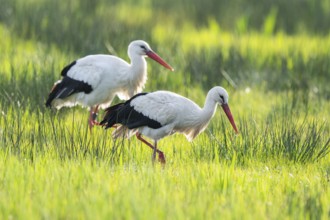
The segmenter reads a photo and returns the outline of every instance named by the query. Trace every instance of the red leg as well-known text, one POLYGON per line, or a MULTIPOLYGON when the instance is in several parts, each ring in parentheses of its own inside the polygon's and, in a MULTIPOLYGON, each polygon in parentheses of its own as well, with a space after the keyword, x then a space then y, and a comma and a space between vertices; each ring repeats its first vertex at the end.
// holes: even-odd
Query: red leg
POLYGON ((155 154, 158 153, 158 159, 160 163, 165 164, 166 162, 165 157, 162 151, 158 150, 157 147, 157 142, 155 142, 155 146, 154 146, 143 138, 140 133, 137 133, 136 136, 138 139, 154 150, 153 156, 153 160, 154 160, 155 154))
POLYGON ((94 126, 93 121, 93 110, 91 107, 90 111, 89 120, 88 118, 88 123, 90 131, 91 131, 91 130, 93 127, 94 126))
POLYGON ((90 110, 90 114, 88 122, 90 130, 92 129, 94 125, 99 125, 99 122, 96 121, 98 109, 99 106, 98 105, 93 109, 92 107, 90 110))

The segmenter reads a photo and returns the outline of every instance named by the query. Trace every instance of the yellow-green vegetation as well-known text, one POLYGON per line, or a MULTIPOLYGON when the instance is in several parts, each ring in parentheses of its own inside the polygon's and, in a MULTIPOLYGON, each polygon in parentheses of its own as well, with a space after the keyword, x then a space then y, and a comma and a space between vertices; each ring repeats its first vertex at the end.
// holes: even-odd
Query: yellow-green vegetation
POLYGON ((201 162, 185 161, 176 160, 168 164, 167 168, 153 167, 148 163, 142 162, 134 162, 130 165, 110 166, 106 162, 88 158, 58 162, 57 158, 41 156, 32 163, 12 156, 1 162, 2 182, 2 187, 7 189, 1 193, 1 212, 3 217, 26 219, 28 217, 32 219, 40 218, 53 219, 107 219, 111 218, 120 219, 220 219, 254 218, 271 219, 293 218, 326 219, 329 211, 329 193, 325 192, 329 183, 324 175, 324 170, 313 165, 303 166, 253 163, 246 167, 238 167, 233 160, 231 165, 223 162, 217 163, 205 161, 201 162))
POLYGON ((244 0, 226 1, 222 0, 206 1, 137 1, 75 0, 66 2, 46 0, 0 0, 0 219, 328 219, 330 215, 330 121, 330 42, 329 23, 323 21, 329 18, 330 6, 328 0, 306 1, 302 6, 294 1, 275 1, 269 6, 269 2, 249 5, 244 0), (151 150, 134 137, 130 140, 112 140, 111 129, 105 130, 97 126, 90 134, 86 120, 87 110, 79 107, 57 111, 45 108, 44 102, 54 82, 59 79, 61 69, 75 59, 91 53, 112 53, 127 59, 127 44, 134 39, 144 39, 175 68, 175 72, 170 72, 148 59, 148 81, 145 91, 164 89, 179 93, 195 101, 202 106, 207 92, 212 86, 221 85, 228 90, 230 98, 229 103, 240 133, 236 136, 221 110, 217 111, 207 130, 190 143, 181 135, 173 135, 160 141, 159 145, 167 160, 166 167, 151 164, 151 150))

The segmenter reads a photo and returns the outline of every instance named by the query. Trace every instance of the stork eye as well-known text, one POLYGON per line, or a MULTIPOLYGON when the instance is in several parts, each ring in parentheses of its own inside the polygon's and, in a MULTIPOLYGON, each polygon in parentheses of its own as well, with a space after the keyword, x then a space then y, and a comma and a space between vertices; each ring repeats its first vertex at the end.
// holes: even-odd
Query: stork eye
POLYGON ((143 45, 140 46, 140 47, 145 50, 147 48, 143 45))
POLYGON ((220 98, 223 103, 224 101, 224 96, 222 95, 220 95, 220 98))

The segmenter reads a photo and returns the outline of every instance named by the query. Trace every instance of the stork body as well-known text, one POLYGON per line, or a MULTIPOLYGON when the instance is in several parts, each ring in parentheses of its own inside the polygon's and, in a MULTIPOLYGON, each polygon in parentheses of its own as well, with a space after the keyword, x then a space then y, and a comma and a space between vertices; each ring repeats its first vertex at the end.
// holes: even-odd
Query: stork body
POLYGON ((129 137, 136 134, 138 138, 149 146, 154 149, 154 152, 158 152, 160 161, 165 162, 164 154, 157 149, 157 141, 164 137, 178 132, 184 134, 190 142, 199 134, 204 131, 214 114, 217 106, 217 104, 221 105, 234 129, 237 133, 238 131, 228 105, 228 93, 221 87, 214 87, 208 92, 204 107, 200 108, 196 103, 184 97, 174 93, 166 91, 158 91, 150 93, 140 93, 124 103, 118 104, 107 109, 107 112, 101 124, 108 128, 116 124, 122 124, 116 129, 112 135, 116 138, 122 136, 129 137), (143 139, 141 135, 147 136, 155 141, 153 145, 143 139))
POLYGON ((46 102, 46 107, 54 107, 58 109, 64 106, 70 107, 79 104, 90 109, 89 124, 91 128, 95 122, 95 116, 99 107, 104 108, 108 107, 116 95, 121 99, 125 100, 142 91, 147 80, 147 64, 145 58, 147 56, 155 60, 168 69, 172 70, 174 69, 170 66, 155 53, 145 41, 138 40, 130 43, 128 50, 128 54, 131 60, 130 64, 118 57, 110 55, 90 55, 79 59, 73 62, 64 68, 61 73, 62 79, 55 83, 50 93, 46 102))

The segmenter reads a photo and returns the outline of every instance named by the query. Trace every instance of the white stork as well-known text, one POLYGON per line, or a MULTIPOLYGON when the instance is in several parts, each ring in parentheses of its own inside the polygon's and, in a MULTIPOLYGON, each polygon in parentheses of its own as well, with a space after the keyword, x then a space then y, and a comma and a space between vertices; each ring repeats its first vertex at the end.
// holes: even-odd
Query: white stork
POLYGON ((50 93, 46 102, 46 107, 55 107, 59 109, 64 106, 74 106, 78 104, 90 108, 90 114, 88 122, 91 129, 97 123, 96 118, 99 107, 104 108, 108 107, 116 95, 121 99, 126 100, 130 98, 134 95, 142 91, 147 80, 147 66, 145 58, 147 56, 158 62, 166 68, 173 71, 173 68, 169 65, 159 56, 153 51, 147 43, 141 40, 137 40, 130 43, 128 47, 128 55, 131 61, 131 64, 116 56, 100 54, 96 55, 88 55, 73 62, 64 68, 61 73, 62 79, 55 83, 50 93))
POLYGON ((124 103, 120 103, 108 108, 104 118, 100 124, 108 128, 117 124, 121 124, 113 133, 113 137, 117 138, 121 136, 128 138, 135 134, 139 140, 146 144, 154 150, 153 157, 154 162, 156 151, 158 154, 158 158, 161 163, 165 163, 165 158, 163 152, 157 149, 157 141, 164 137, 178 132, 184 134, 190 142, 199 134, 205 130, 215 111, 218 103, 222 107, 236 133, 239 133, 236 126, 228 104, 228 94, 224 88, 218 86, 211 89, 207 95, 204 107, 200 108, 196 103, 184 97, 174 93, 166 91, 158 91, 150 93, 141 93, 136 95, 124 103), (140 135, 144 135, 154 140, 154 144, 149 143, 140 135))

